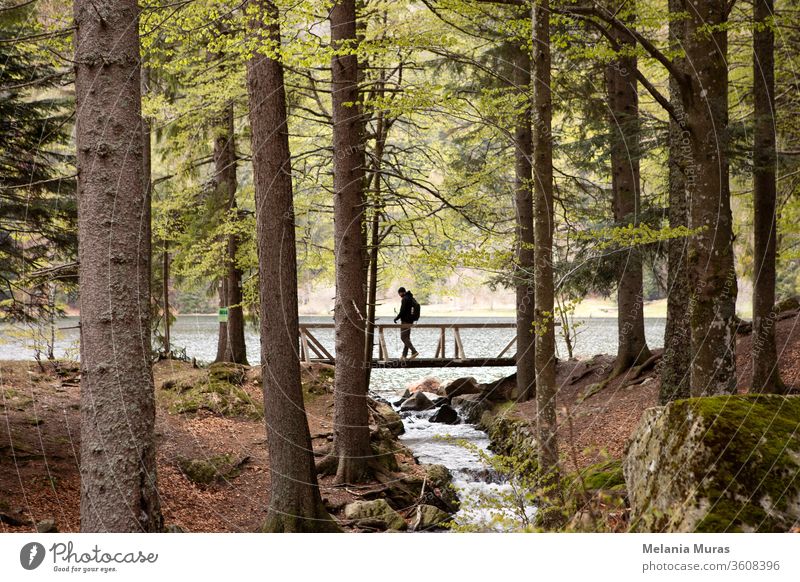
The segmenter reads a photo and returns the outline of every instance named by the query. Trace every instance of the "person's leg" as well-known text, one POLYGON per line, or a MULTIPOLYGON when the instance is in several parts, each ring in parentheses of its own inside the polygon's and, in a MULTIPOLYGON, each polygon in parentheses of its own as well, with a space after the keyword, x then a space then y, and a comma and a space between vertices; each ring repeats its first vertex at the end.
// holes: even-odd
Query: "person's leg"
POLYGON ((416 356, 418 353, 414 346, 413 345, 411 339, 411 326, 410 324, 407 333, 408 347, 411 351, 412 357, 416 356))
POLYGON ((411 345, 410 336, 410 326, 406 326, 405 323, 401 329, 400 335, 401 339, 404 346, 402 354, 403 359, 407 357, 409 350, 414 351, 411 345))

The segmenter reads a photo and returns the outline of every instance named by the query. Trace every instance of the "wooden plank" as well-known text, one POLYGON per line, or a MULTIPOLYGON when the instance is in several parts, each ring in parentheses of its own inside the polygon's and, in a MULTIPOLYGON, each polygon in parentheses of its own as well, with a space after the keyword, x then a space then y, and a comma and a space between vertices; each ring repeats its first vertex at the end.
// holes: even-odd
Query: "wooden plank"
POLYGON ((460 334, 460 330, 458 328, 454 328, 453 332, 454 332, 455 343, 456 347, 456 353, 455 355, 456 359, 465 359, 465 354, 460 334))
POLYGON ((497 357, 499 358, 503 357, 516 341, 516 334, 511 340, 503 349, 497 357))
MULTIPOLYGON (((447 329, 511 329, 516 328, 516 323, 508 323, 504 322, 492 323, 455 323, 451 324, 431 323, 417 323, 413 324, 414 329, 441 329, 443 326, 447 329)), ((335 329, 335 323, 303 323, 302 326, 308 329, 335 329)), ((401 328, 403 324, 378 324, 377 327, 389 329, 401 328)))
MULTIPOLYGON (((516 364, 514 358, 470 358, 468 359, 416 358, 404 360, 397 359, 385 360, 372 360, 371 365, 374 368, 385 369, 397 368, 401 369, 408 368, 416 368, 473 367, 514 367, 516 364)), ((335 360, 319 360, 315 359, 311 361, 335 365, 335 360)))
POLYGON ((388 350, 387 350, 383 326, 379 326, 379 347, 380 345, 379 352, 380 350, 379 358, 384 361, 388 360, 388 350))
POLYGON ((303 327, 300 328, 301 342, 301 350, 302 360, 309 364, 311 360, 307 337, 307 330, 303 327))
POLYGON ((325 358, 333 360, 333 356, 329 353, 322 343, 312 334, 306 330, 306 336, 310 342, 310 346, 320 358, 325 358))

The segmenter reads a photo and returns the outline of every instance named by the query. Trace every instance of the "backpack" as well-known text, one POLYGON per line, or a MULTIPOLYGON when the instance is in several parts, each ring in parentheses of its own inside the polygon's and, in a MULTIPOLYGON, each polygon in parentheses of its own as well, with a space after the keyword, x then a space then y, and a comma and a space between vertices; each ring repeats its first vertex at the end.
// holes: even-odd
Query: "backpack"
POLYGON ((411 300, 412 302, 412 312, 411 316, 412 322, 417 322, 420 318, 420 305, 413 296, 411 300))

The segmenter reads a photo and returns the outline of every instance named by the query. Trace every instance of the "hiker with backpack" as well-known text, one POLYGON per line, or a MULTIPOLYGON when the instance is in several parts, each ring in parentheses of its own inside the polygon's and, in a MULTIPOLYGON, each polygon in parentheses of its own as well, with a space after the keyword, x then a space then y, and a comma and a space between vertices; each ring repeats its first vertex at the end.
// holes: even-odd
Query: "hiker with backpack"
POLYGON ((396 324, 399 318, 401 325, 401 330, 400 334, 401 340, 404 346, 401 359, 406 359, 410 350, 412 359, 417 357, 418 353, 411 342, 411 326, 420 318, 420 305, 414 298, 412 293, 403 287, 399 287, 398 293, 401 298, 401 306, 400 311, 394 321, 396 324))

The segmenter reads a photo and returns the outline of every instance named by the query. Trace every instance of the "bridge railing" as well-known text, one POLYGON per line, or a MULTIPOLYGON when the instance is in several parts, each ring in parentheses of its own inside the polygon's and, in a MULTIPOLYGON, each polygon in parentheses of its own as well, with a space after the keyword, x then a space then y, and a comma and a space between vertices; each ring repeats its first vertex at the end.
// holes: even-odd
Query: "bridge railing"
MULTIPOLYGON (((428 362, 454 362, 470 360, 466 353, 461 335, 462 330, 484 329, 516 329, 516 323, 449 323, 443 324, 423 323, 413 325, 412 329, 439 329, 439 336, 435 353, 433 358, 426 358, 421 354, 420 360, 428 362), (452 349, 448 349, 448 335, 452 341, 452 349)), ((335 323, 300 323, 300 343, 301 359, 306 362, 321 361, 333 363, 335 359, 331 353, 312 331, 317 330, 328 330, 335 329, 335 323)), ((403 324, 376 324, 374 329, 378 348, 378 362, 388 362, 391 358, 386 342, 385 331, 404 328, 403 324)), ((516 333, 511 339, 495 357, 478 356, 472 357, 477 361, 494 361, 513 366, 514 354, 509 352, 516 342, 516 333)))

